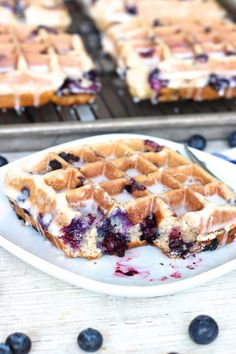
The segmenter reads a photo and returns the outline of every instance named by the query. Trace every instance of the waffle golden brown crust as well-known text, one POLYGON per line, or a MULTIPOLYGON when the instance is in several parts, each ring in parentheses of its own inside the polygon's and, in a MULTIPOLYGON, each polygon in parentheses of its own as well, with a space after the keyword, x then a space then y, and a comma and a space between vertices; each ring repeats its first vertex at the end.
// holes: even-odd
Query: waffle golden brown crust
POLYGON ((39 106, 51 102, 61 105, 83 104, 92 101, 100 89, 100 84, 97 80, 93 62, 88 55, 79 36, 58 32, 53 29, 42 26, 36 28, 22 25, 15 27, 4 25, 0 25, 0 70, 0 108, 18 108, 26 106, 39 106))
POLYGON ((125 139, 115 141, 86 145, 73 144, 64 150, 57 150, 43 154, 36 159, 15 165, 7 174, 5 180, 5 192, 18 215, 35 228, 69 257, 85 257, 89 259, 97 258, 104 254, 114 254, 122 256, 127 248, 151 244, 159 248, 169 257, 185 257, 192 253, 215 249, 233 241, 236 235, 236 196, 228 187, 211 176, 198 166, 193 164, 169 148, 161 146, 154 141, 137 139, 125 139))
MULTIPOLYGON (((81 105, 85 104, 94 100, 95 96, 84 94, 77 95, 73 96, 63 97, 65 98, 59 97, 53 92, 48 92, 41 95, 39 100, 37 106, 41 106, 47 104, 48 102, 52 102, 58 105, 62 106, 66 106, 75 105, 73 104, 81 105)), ((24 94, 22 95, 21 95, 18 102, 19 102, 19 107, 25 107, 34 106, 35 104, 35 100, 33 95, 31 94, 24 94)), ((2 95, 1 97, 0 95, 0 108, 11 108, 15 107, 15 97, 11 95, 5 95, 7 96, 2 95)))

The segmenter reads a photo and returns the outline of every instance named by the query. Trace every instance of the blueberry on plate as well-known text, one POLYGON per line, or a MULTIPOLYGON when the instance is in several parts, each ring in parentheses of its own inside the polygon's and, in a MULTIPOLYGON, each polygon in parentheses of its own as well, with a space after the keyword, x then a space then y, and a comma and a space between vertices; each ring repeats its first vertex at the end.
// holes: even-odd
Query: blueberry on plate
POLYGON ((6 343, 10 348, 13 354, 26 354, 30 352, 31 348, 31 342, 30 338, 26 335, 22 333, 16 332, 18 333, 14 333, 8 336, 6 340, 6 343))
POLYGON ((196 134, 189 138, 188 142, 188 146, 189 146, 196 149, 200 150, 204 150, 206 146, 206 140, 203 136, 199 135, 196 134))
POLYGON ((8 164, 8 160, 4 157, 0 155, 0 167, 4 166, 4 165, 8 164))
POLYGON ((189 326, 189 334, 192 340, 198 344, 204 345, 209 344, 215 340, 218 335, 219 331, 218 325, 214 319, 206 315, 201 315, 192 320, 189 326))
POLYGON ((13 354, 13 353, 8 345, 4 344, 5 343, 0 343, 0 354, 13 354))
POLYGON ((236 131, 233 132, 229 135, 228 140, 229 145, 231 148, 236 147, 236 131))
POLYGON ((78 344, 80 348, 81 349, 87 352, 94 352, 100 349, 102 345, 103 341, 103 338, 100 332, 95 329, 89 328, 84 330, 79 334, 79 335, 77 339, 78 344))

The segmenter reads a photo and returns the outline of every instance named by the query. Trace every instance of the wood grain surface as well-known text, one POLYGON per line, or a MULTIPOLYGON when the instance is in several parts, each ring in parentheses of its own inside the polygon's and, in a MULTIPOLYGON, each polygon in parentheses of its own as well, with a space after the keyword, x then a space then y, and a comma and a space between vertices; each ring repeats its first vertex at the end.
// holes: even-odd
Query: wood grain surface
MULTIPOLYGON (((0 342, 5 340, 6 336, 12 332, 19 331, 25 332, 31 337, 33 344, 31 353, 74 354, 83 352, 78 349, 76 340, 80 331, 88 327, 98 328, 104 336, 104 344, 99 353, 118 354, 166 354, 172 352, 180 354, 236 354, 236 271, 200 287, 176 295, 150 299, 126 299, 96 294, 67 284, 43 273, 33 268, 0 248, 0 342), (218 323, 220 330, 219 336, 215 342, 207 346, 200 346, 193 343, 188 336, 188 326, 191 320, 199 314, 206 314, 212 316, 218 323)), ((6 155, 12 160, 22 155, 6 155)), ((222 145, 218 142, 217 147, 222 145)))

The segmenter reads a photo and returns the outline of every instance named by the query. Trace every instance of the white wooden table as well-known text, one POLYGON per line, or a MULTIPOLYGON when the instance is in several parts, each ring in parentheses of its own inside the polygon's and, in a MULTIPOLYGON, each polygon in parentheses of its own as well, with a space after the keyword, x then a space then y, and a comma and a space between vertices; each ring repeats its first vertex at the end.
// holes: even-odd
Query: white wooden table
MULTIPOLYGON (((166 354, 170 352, 176 352, 180 354, 236 354, 236 271, 210 283, 178 295, 149 299, 134 299, 116 298, 94 293, 69 285, 40 272, 9 254, 4 250, 0 248, 0 342, 4 340, 8 334, 17 331, 25 332, 31 337, 33 344, 32 353, 69 354, 82 353, 78 348, 76 339, 79 332, 88 327, 93 327, 100 330, 104 337, 104 344, 99 353, 118 354, 132 353, 137 354, 166 354), (199 314, 208 314, 217 320, 220 330, 219 338, 209 346, 197 346, 190 339, 187 332, 190 321, 199 314)), ((219 142, 208 147, 211 151, 226 147, 219 142)), ((4 154, 12 160, 20 155, 4 154)))

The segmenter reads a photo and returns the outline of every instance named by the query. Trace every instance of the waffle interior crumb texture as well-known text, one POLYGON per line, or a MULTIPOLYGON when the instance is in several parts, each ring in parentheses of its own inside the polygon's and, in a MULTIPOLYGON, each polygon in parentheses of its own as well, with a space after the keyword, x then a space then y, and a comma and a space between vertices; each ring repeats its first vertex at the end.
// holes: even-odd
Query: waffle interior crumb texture
POLYGON ((101 143, 85 145, 73 144, 68 148, 44 153, 37 157, 14 165, 8 172, 5 178, 5 192, 17 215, 36 229, 69 257, 85 257, 89 259, 97 258, 103 255, 114 255, 123 256, 128 248, 150 244, 157 247, 170 257, 186 257, 192 253, 215 249, 233 241, 236 235, 236 196, 228 187, 173 150, 150 140, 132 139, 123 139, 101 143))

